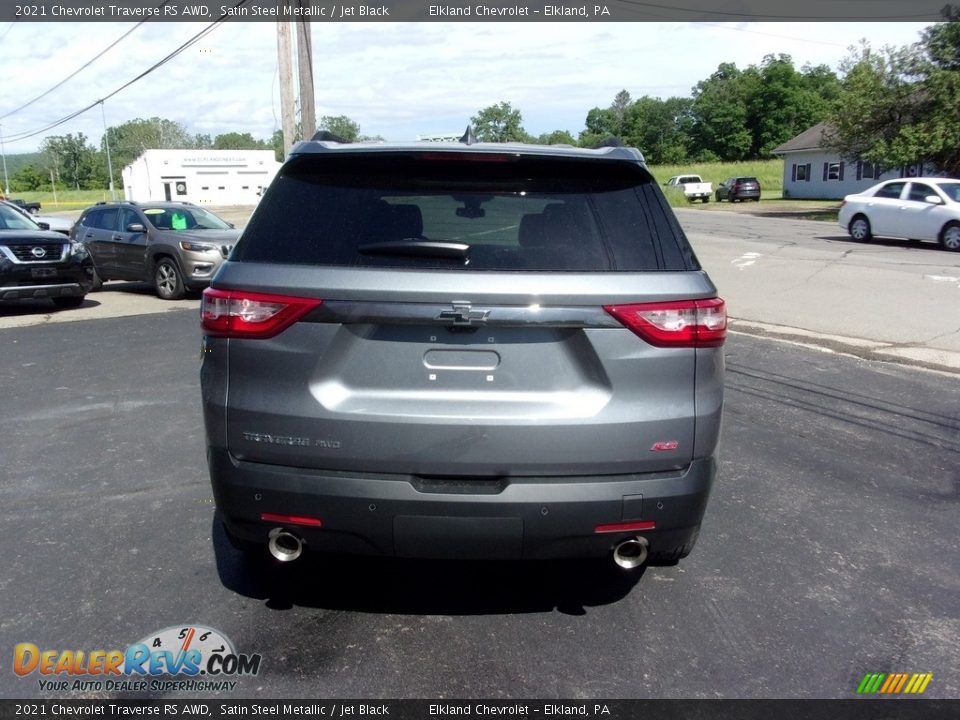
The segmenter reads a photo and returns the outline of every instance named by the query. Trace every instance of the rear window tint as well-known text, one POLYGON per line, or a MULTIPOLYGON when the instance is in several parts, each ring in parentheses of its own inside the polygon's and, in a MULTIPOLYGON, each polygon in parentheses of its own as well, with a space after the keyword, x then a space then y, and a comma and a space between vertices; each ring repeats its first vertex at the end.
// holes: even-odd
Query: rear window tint
POLYGON ((466 159, 434 152, 400 154, 304 155, 287 162, 250 221, 232 257, 235 261, 364 267, 528 271, 634 271, 691 269, 697 263, 659 190, 640 167, 626 163, 534 158, 507 154, 466 159))

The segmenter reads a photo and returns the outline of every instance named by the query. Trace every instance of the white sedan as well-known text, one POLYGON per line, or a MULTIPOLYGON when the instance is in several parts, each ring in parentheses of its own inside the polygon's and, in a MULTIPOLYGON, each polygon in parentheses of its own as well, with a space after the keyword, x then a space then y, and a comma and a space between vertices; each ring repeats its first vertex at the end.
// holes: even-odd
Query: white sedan
POLYGON ((860 193, 846 196, 839 212, 838 222, 856 240, 867 242, 874 236, 879 236, 938 241, 947 250, 960 251, 960 180, 944 178, 906 178, 882 182, 860 193))

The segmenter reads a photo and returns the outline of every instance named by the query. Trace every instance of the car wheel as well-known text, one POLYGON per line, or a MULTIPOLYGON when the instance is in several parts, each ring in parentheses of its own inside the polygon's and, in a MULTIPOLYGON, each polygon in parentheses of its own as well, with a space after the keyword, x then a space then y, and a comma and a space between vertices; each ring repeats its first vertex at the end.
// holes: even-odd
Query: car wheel
POLYGON ((945 226, 940 235, 940 243, 944 249, 957 252, 960 251, 960 223, 952 222, 945 226))
POLYGON ((718 203, 722 201, 721 195, 719 191, 718 190, 715 194, 715 199, 718 203))
POLYGON ((185 291, 182 277, 178 267, 172 259, 164 257, 159 260, 154 269, 154 285, 156 293, 161 299, 170 300, 176 300, 184 297, 185 291))
POLYGON ((709 196, 705 196, 702 198, 702 202, 705 204, 709 203, 710 199, 709 196))
POLYGON ((59 308, 67 309, 68 308, 75 308, 80 306, 84 303, 85 296, 66 296, 60 297, 52 298, 53 303, 59 308))
POLYGON ((864 215, 856 215, 851 221, 848 228, 850 236, 855 240, 862 242, 868 242, 872 236, 869 220, 864 215))

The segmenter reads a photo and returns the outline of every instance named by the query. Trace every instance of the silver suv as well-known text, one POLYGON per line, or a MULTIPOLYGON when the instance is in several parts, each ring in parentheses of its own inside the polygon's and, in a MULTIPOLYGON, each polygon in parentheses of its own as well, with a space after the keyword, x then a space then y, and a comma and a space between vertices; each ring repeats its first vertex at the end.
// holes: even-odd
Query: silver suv
POLYGON ((232 248, 241 232, 214 214, 193 204, 164 202, 144 203, 125 201, 100 203, 84 210, 72 231, 73 238, 86 244, 92 255, 97 274, 95 290, 106 280, 140 280, 150 282, 160 298, 172 300, 183 298, 187 291, 204 289, 232 248))
POLYGON ((715 473, 723 393, 725 309, 638 151, 618 146, 592 150, 555 146, 450 143, 355 145, 310 141, 296 146, 203 298, 202 392, 212 489, 229 537, 242 550, 266 545, 277 560, 294 560, 305 550, 429 558, 546 558, 611 555, 622 567, 637 567, 648 558, 672 563, 693 549, 715 473))

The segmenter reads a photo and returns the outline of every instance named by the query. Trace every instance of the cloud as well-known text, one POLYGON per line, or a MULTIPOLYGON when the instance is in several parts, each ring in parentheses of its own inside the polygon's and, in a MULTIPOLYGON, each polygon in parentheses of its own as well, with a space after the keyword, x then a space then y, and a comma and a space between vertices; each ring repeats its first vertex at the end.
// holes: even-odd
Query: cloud
MULTIPOLYGON (((363 133, 404 141, 422 133, 462 131, 470 116, 488 105, 507 100, 523 112, 526 129, 534 135, 560 128, 578 133, 590 108, 607 106, 618 91, 625 88, 634 96, 688 96, 696 82, 709 76, 722 61, 739 65, 759 64, 767 53, 789 53, 798 67, 806 63, 838 66, 848 47, 864 36, 875 45, 914 43, 924 23, 438 23, 397 23, 312 24, 317 115, 347 115, 360 124, 363 133)), ((247 132, 266 139, 280 126, 275 24, 232 21, 222 25, 154 73, 106 101, 104 109, 108 126, 136 118, 158 116, 178 121, 194 133, 247 132)), ((108 95, 206 27, 205 23, 148 23, 141 25, 104 56, 41 101, 0 121, 8 153, 33 151, 44 136, 15 139, 108 95)), ((133 23, 17 23, 5 34, 0 115, 6 114, 60 81, 130 29, 133 23)), ((83 133, 98 145, 104 125, 97 107, 48 134, 83 133)))

